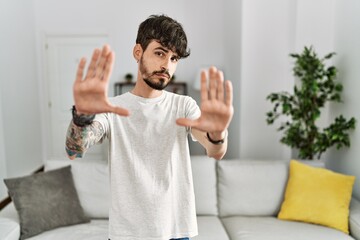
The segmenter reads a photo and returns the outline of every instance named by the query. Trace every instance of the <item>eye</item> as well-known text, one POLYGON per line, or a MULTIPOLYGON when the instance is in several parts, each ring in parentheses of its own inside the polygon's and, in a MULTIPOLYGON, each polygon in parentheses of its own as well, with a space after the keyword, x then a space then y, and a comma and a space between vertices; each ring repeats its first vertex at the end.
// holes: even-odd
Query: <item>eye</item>
POLYGON ((172 62, 178 62, 179 61, 179 57, 177 56, 172 56, 171 59, 172 62))
POLYGON ((160 57, 163 57, 165 55, 164 52, 160 51, 156 51, 155 54, 156 55, 160 57))

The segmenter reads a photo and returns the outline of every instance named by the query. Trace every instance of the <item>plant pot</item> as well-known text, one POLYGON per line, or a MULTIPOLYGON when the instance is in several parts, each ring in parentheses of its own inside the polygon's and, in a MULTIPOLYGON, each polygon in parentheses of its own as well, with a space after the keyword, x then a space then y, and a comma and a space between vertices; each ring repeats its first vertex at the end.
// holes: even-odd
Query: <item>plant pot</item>
POLYGON ((293 159, 307 165, 314 167, 326 168, 325 167, 325 161, 320 159, 321 160, 315 159, 293 159))

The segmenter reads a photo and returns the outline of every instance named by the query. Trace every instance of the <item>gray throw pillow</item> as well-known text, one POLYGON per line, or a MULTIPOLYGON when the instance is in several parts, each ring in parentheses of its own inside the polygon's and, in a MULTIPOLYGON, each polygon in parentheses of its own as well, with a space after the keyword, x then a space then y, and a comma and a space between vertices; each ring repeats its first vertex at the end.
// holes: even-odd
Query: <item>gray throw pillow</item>
POLYGON ((71 166, 67 166, 59 169, 18 178, 6 179, 4 181, 8 189, 9 194, 13 201, 19 215, 21 230, 21 240, 25 239, 43 232, 57 227, 89 222, 89 218, 85 216, 83 209, 80 204, 78 196, 75 188, 71 171, 71 166))

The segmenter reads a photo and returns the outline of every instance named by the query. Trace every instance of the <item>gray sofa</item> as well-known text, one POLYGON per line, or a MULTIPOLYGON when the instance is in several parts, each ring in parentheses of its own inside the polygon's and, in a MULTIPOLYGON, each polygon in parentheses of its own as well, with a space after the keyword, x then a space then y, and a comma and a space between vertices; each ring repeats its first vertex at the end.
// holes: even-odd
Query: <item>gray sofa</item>
MULTIPOLYGON (((323 226, 298 222, 280 220, 276 218, 282 203, 288 176, 288 161, 256 160, 226 160, 216 161, 203 156, 192 156, 192 164, 198 220, 199 234, 194 240, 329 240, 343 240, 360 239, 360 204, 357 200, 353 199, 351 204, 349 221, 350 225, 350 236, 340 231, 323 226)), ((40 234, 28 239, 35 240, 42 240, 46 239, 57 240, 78 240, 82 239, 91 240, 102 240, 107 239, 107 231, 108 225, 107 214, 109 194, 107 166, 105 162, 99 161, 88 161, 83 159, 72 161, 56 160, 48 161, 45 165, 45 169, 48 170, 71 164, 76 189, 85 212, 93 220, 89 223, 57 228, 40 234)), ((15 207, 11 204, 0 212, 0 240, 18 240, 21 232, 15 207)))

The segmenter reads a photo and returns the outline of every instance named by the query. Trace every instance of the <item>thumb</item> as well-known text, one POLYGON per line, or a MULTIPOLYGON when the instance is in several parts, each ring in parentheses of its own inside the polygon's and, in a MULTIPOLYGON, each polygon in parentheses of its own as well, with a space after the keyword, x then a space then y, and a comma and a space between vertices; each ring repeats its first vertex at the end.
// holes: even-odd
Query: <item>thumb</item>
POLYGON ((111 112, 112 112, 121 116, 125 116, 126 117, 130 115, 130 112, 126 109, 120 107, 112 106, 111 108, 111 112))
POLYGON ((189 127, 193 127, 197 125, 197 121, 195 120, 193 120, 185 118, 180 118, 176 120, 176 124, 180 126, 189 127))

